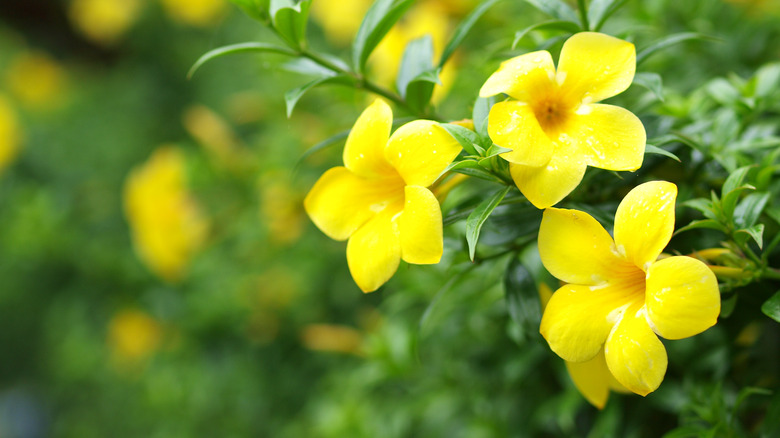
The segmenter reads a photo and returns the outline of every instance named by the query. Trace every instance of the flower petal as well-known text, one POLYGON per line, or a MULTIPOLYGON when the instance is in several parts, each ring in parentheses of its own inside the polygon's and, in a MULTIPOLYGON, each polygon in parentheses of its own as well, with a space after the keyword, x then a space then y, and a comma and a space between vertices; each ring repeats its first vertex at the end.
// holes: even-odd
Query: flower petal
POLYGON ((390 134, 393 118, 391 108, 382 99, 376 99, 358 118, 348 136, 343 153, 343 160, 346 168, 358 175, 370 178, 382 175, 387 175, 393 172, 392 168, 385 158, 384 153, 390 134))
POLYGON ((645 308, 637 304, 627 311, 611 332, 605 346, 606 361, 609 369, 618 382, 634 393, 644 396, 658 388, 663 379, 667 366, 667 356, 665 348, 648 324, 645 317, 645 308))
POLYGON ((702 262, 691 257, 675 256, 654 262, 648 270, 647 279, 646 300, 648 319, 657 334, 668 339, 682 339, 701 333, 715 324, 720 313, 720 296, 717 280, 713 272, 702 262))
POLYGON ((677 191, 676 185, 663 181, 653 181, 639 185, 631 190, 620 203, 617 210, 615 219, 614 236, 618 251, 623 254, 637 266, 641 269, 647 271, 649 264, 655 261, 670 240, 673 232, 675 216, 675 203, 677 191))
POLYGON ((415 120, 404 125, 397 129, 390 138, 385 151, 385 157, 398 172, 408 185, 418 185, 426 188, 431 185, 460 152, 461 148, 457 141, 435 122, 426 120, 415 120))
POLYGON ((586 169, 586 165, 578 160, 570 158, 569 154, 555 154, 545 166, 535 167, 518 164, 510 164, 510 173, 516 185, 527 199, 535 206, 540 209, 551 207, 560 201, 575 189, 581 181, 586 169))
POLYGON ((402 188, 404 183, 399 180, 369 180, 359 177, 343 167, 334 167, 321 176, 304 200, 304 207, 309 216, 316 226, 332 239, 339 240, 345 240, 361 226, 396 199, 401 199, 403 195, 402 188))
POLYGON ((632 83, 636 66, 636 52, 633 44, 604 34, 592 32, 582 32, 574 35, 564 43, 558 64, 557 79, 564 93, 573 99, 581 100, 586 103, 597 102, 620 93, 628 88, 632 83))
POLYGON ((403 212, 399 220, 402 258, 405 262, 417 264, 434 264, 440 261, 443 250, 442 214, 438 201, 431 191, 421 186, 405 186, 405 204, 403 212))
POLYGON ((583 285, 594 285, 603 284, 618 277, 620 273, 625 272, 634 267, 618 256, 612 239, 605 229, 589 214, 576 210, 549 208, 544 211, 538 237, 539 254, 546 269, 554 276, 564 282, 583 285))
POLYGON ((547 341, 551 349, 564 360, 572 362, 583 362, 591 359, 600 351, 614 324, 608 320, 608 316, 619 306, 624 303, 620 300, 620 291, 615 288, 595 288, 587 286, 567 284, 560 288, 553 294, 544 311, 540 327, 540 332, 547 341))
POLYGON ((350 238, 347 245, 347 258, 349 269, 354 280, 363 292, 371 292, 376 290, 391 278, 396 271, 400 262, 401 250, 398 226, 391 213, 387 211, 376 216, 356 231, 350 238))
POLYGON ((515 57, 503 62, 497 71, 490 76, 480 90, 479 97, 489 97, 497 94, 504 93, 518 100, 525 102, 532 100, 537 96, 548 94, 554 85, 555 69, 551 55, 546 51, 537 51, 515 57))
POLYGON ((568 135, 576 140, 578 152, 584 156, 585 164, 603 169, 621 171, 640 169, 643 160, 646 142, 646 133, 642 122, 631 112, 623 108, 610 105, 598 104, 592 104, 581 106, 568 122, 567 127, 568 135))
POLYGON ((514 101, 498 102, 491 108, 488 119, 488 132, 492 141, 498 145, 513 150, 500 156, 512 163, 538 167, 548 163, 554 150, 554 145, 542 129, 531 107, 525 103, 514 101))
POLYGON ((606 364, 605 356, 602 349, 593 359, 583 362, 565 362, 567 369, 572 380, 579 391, 590 403, 599 409, 603 409, 609 397, 610 383, 613 378, 610 373, 606 364))

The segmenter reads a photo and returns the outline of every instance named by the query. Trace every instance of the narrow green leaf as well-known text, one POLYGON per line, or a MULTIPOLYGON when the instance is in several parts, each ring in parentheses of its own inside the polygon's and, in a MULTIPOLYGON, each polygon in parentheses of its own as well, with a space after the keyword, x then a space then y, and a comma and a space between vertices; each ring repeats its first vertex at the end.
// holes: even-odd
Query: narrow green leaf
POLYGON ((530 4, 545 13, 552 16, 557 19, 570 21, 574 22, 578 22, 578 17, 574 9, 562 0, 525 0, 530 4))
POLYGON ((308 58, 298 57, 282 65, 282 68, 287 71, 315 77, 336 76, 338 73, 308 58))
POLYGON ((764 224, 759 223, 745 229, 741 229, 736 231, 736 233, 744 233, 750 236, 756 243, 758 245, 759 249, 763 248, 763 238, 764 224))
POLYGON ((449 133, 461 146, 468 155, 482 155, 475 149, 475 145, 479 142, 479 137, 475 132, 461 126, 447 123, 440 123, 439 125, 449 133))
POLYGON ((487 10, 501 0, 485 0, 469 14, 457 27, 454 32, 452 37, 445 47, 439 60, 438 67, 441 69, 454 52, 460 45, 476 22, 487 10))
POLYGON ((365 66, 369 56, 384 37, 412 4, 415 0, 402 0, 395 2, 392 0, 376 0, 364 17, 353 44, 352 57, 354 67, 357 72, 361 74, 365 72, 365 66))
POLYGON ((249 52, 274 53, 283 54, 289 56, 298 56, 295 52, 287 48, 273 44, 258 42, 248 42, 224 46, 207 52, 198 59, 189 70, 187 77, 191 78, 198 69, 204 64, 209 61, 222 56, 249 52))
POLYGON ((474 160, 470 160, 466 159, 461 161, 455 161, 446 167, 444 171, 442 171, 442 175, 448 173, 446 172, 455 171, 459 169, 464 169, 469 168, 473 169, 480 168, 478 162, 474 160))
POLYGON ((735 207, 733 216, 735 225, 741 228, 750 227, 754 225, 769 201, 770 193, 765 192, 761 193, 750 193, 735 207))
POLYGON ((553 30, 559 30, 571 33, 575 33, 580 31, 580 26, 576 22, 561 20, 553 20, 535 24, 528 27, 515 33, 515 36, 511 48, 515 49, 521 40, 530 32, 536 30, 544 30, 548 29, 553 30))
POLYGON ((627 0, 592 0, 588 7, 588 22, 590 23, 592 31, 599 31, 609 17, 627 2, 627 0))
POLYGON ((645 150, 645 154, 651 154, 662 155, 670 158, 678 162, 682 161, 674 154, 670 152, 651 144, 646 144, 645 150))
POLYGON ((295 166, 295 170, 302 164, 304 160, 315 153, 320 151, 330 146, 334 145, 347 138, 351 130, 352 129, 348 129, 340 132, 316 144, 310 148, 305 151, 298 160, 295 166))
POLYGON ((475 131, 482 137, 488 137, 487 130, 487 125, 489 110, 498 99, 497 95, 486 98, 480 97, 476 99, 474 106, 472 115, 475 131))
POLYGON ((504 184, 505 182, 500 178, 496 176, 482 167, 478 165, 475 168, 470 166, 461 168, 462 167, 455 168, 451 170, 454 172, 459 173, 488 181, 504 184))
POLYGON ((780 290, 774 294, 774 295, 764 302, 761 307, 761 311, 766 315, 772 319, 780 323, 780 290))
POLYGON ((470 259, 474 261, 476 246, 482 226, 496 207, 500 204, 501 201, 511 188, 510 186, 506 186, 478 205, 472 213, 468 217, 466 221, 466 237, 469 250, 470 259))
POLYGON ((636 73, 634 77, 633 83, 641 86, 647 89, 653 93, 660 101, 664 101, 664 96, 661 76, 656 73, 643 72, 639 73, 636 73))
POLYGON ((685 41, 698 40, 714 40, 714 38, 706 36, 702 34, 690 32, 684 32, 670 35, 656 41, 649 46, 640 51, 639 52, 636 57, 636 65, 638 66, 650 56, 669 47, 685 41))
POLYGON ((698 210, 706 217, 715 220, 716 216, 714 212, 714 208, 713 201, 708 200, 704 198, 695 198, 682 202, 680 205, 698 210))
POLYGON ((348 85, 354 83, 353 77, 342 75, 337 76, 326 76, 315 79, 307 83, 300 87, 290 90, 285 93, 286 112, 288 119, 291 115, 295 106, 301 97, 309 90, 320 85, 327 84, 331 84, 348 85))
POLYGON ((726 227, 721 224, 717 221, 712 219, 706 219, 700 220, 693 221, 687 225, 675 231, 674 235, 677 235, 683 232, 688 231, 694 229, 712 229, 720 231, 726 233, 727 231, 726 227))

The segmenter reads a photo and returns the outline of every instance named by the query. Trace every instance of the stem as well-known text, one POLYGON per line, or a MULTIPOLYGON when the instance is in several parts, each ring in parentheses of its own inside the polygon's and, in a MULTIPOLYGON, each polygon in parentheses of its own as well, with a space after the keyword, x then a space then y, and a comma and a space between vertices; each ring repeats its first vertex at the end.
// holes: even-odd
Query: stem
POLYGON ((587 14, 586 4, 585 0, 578 0, 578 9, 580 17, 582 27, 585 32, 590 30, 587 14))
POLYGON ((761 277, 776 280, 780 280, 780 270, 768 267, 762 272, 762 273, 761 277))

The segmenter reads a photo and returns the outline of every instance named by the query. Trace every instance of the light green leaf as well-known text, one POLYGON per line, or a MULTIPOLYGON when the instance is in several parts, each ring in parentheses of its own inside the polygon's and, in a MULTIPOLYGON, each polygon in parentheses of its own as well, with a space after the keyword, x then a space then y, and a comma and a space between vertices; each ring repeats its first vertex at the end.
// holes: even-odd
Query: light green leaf
POLYGON ((726 233, 728 229, 717 221, 712 219, 705 219, 703 220, 699 220, 693 221, 687 225, 675 231, 674 235, 677 235, 683 232, 694 229, 712 229, 720 231, 726 233))
POLYGON ((357 72, 361 74, 365 72, 365 65, 370 55, 384 37, 412 4, 414 0, 402 0, 395 2, 392 0, 376 0, 366 14, 362 22, 355 39, 352 50, 352 58, 354 67, 357 72))
POLYGON ((280 36, 292 46, 298 48, 303 47, 305 43, 306 28, 311 0, 305 0, 301 1, 293 0, 270 0, 270 12, 274 27, 280 36))
POLYGON ((478 135, 473 131, 461 126, 447 123, 440 123, 439 125, 449 133, 461 146, 467 154, 476 156, 481 155, 474 146, 480 141, 478 135))
POLYGON ((466 221, 466 237, 469 250, 470 259, 474 261, 476 246, 482 226, 496 207, 497 207, 512 187, 506 186, 478 205, 475 209, 468 217, 466 221))
POLYGON ((745 229, 741 229, 736 231, 736 233, 744 233, 750 236, 757 244, 760 250, 763 246, 763 238, 764 224, 759 223, 759 224, 754 225, 745 229))
POLYGON ((755 96, 763 98, 777 92, 778 88, 780 88, 780 63, 776 62, 762 66, 755 74, 755 96))
POLYGON ((591 27, 591 30, 596 32, 600 30, 608 18, 627 2, 627 0, 592 0, 588 6, 587 17, 591 27))
POLYGON ((576 12, 565 2, 561 0, 526 0, 527 2, 543 12, 557 19, 570 21, 574 22, 579 21, 576 12))
POLYGON ((555 30, 559 30, 570 33, 575 33, 580 31, 580 26, 576 22, 561 20, 552 20, 532 25, 520 31, 516 32, 511 48, 515 49, 519 42, 530 32, 536 30, 543 30, 548 29, 555 30))
POLYGON ((299 99, 309 90, 320 85, 327 84, 349 85, 355 82, 354 78, 344 75, 340 75, 336 76, 327 76, 318 78, 307 83, 300 87, 290 90, 285 93, 286 113, 288 118, 290 117, 299 99))
POLYGON ((669 35, 654 42, 649 46, 640 51, 637 55, 636 60, 636 65, 638 66, 650 56, 662 50, 685 41, 698 40, 716 40, 713 38, 702 34, 690 32, 686 32, 669 35))
POLYGON ((207 52, 198 59, 189 70, 187 77, 191 78, 194 74, 202 65, 211 60, 222 56, 249 52, 274 53, 283 54, 289 56, 298 56, 295 52, 287 48, 273 44, 258 42, 248 42, 224 46, 207 52))
POLYGON ((260 21, 266 21, 268 17, 269 0, 228 0, 238 6, 248 15, 253 18, 260 21))
POLYGON ((645 150, 645 154, 653 154, 666 156, 679 162, 682 162, 676 155, 666 150, 651 144, 646 144, 645 150))
POLYGON ((488 138, 487 125, 489 112, 494 103, 498 100, 498 96, 492 96, 487 98, 479 97, 475 102, 472 115, 472 118, 475 130, 481 137, 488 138))
POLYGON ((740 168, 731 173, 727 178, 723 185, 721 192, 722 197, 734 190, 742 184, 749 171, 755 165, 749 165, 740 168))
POLYGON ((753 226, 754 225, 769 201, 770 193, 765 192, 763 193, 750 193, 735 207, 733 216, 735 225, 741 228, 753 226))
POLYGON ((761 307, 761 311, 766 315, 772 319, 780 323, 780 291, 777 291, 774 295, 764 302, 761 307))
POLYGON ((636 73, 634 77, 633 83, 641 86, 647 89, 653 93, 660 101, 664 101, 664 96, 661 76, 656 73, 643 72, 639 73, 636 73))
POLYGON ((445 47, 438 64, 441 69, 454 52, 460 45, 476 22, 485 12, 499 1, 502 0, 485 0, 469 14, 458 26, 455 30, 452 37, 445 47))

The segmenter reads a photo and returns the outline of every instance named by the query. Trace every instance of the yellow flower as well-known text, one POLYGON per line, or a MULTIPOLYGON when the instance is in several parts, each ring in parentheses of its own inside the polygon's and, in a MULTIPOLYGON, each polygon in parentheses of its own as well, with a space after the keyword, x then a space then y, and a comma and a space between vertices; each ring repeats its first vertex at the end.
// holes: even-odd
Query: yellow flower
POLYGON ((76 28, 88 38, 97 43, 108 46, 117 42, 137 19, 140 14, 142 5, 141 0, 72 0, 68 11, 70 20, 76 28))
POLYGON ((320 25, 324 31, 326 37, 335 44, 342 45, 348 44, 355 36, 359 28, 364 16, 372 2, 369 0, 317 0, 312 3, 311 8, 311 14, 320 25))
POLYGON ((594 103, 620 93, 631 85, 635 71, 635 48, 631 43, 599 33, 583 32, 574 35, 564 43, 556 71, 549 51, 539 51, 526 54, 505 61, 497 71, 490 76, 479 92, 482 97, 504 93, 515 99, 495 104, 489 113, 488 130, 493 143, 513 150, 502 155, 510 164, 511 174, 520 191, 538 208, 546 208, 559 202, 579 184, 588 166, 611 170, 637 170, 642 164, 646 135, 642 122, 629 111, 616 106, 594 103))
POLYGON ((205 240, 208 223, 201 213, 196 203, 187 190, 185 178, 184 158, 179 150, 171 146, 158 149, 145 164, 133 170, 127 179, 125 186, 125 210, 132 233, 134 246, 141 259, 158 275, 168 281, 176 281, 182 276, 189 261, 200 248, 205 240))
POLYGON ((588 362, 603 350, 607 367, 617 381, 631 391, 644 396, 658 388, 663 378, 667 365, 667 354, 657 335, 670 339, 682 339, 702 332, 716 323, 720 310, 720 297, 716 277, 703 262, 687 256, 658 257, 671 238, 674 226, 674 209, 677 187, 669 182, 649 182, 634 188, 619 205, 615 218, 614 241, 594 218, 581 211, 552 208, 545 210, 539 234, 539 251, 543 264, 554 276, 567 283, 553 294, 543 314, 540 331, 554 352, 569 362, 588 362))
POLYGON ((158 349, 162 335, 162 329, 159 323, 149 315, 139 310, 125 309, 114 315, 109 324, 108 331, 108 343, 111 349, 114 360, 120 363, 135 363, 145 359, 158 349))
POLYGON ((606 362, 606 357, 602 348, 599 353, 592 359, 584 362, 565 362, 567 370, 575 386, 587 401, 599 409, 603 409, 608 399, 611 390, 617 392, 626 393, 630 391, 620 384, 610 372, 606 362))
POLYGON ((434 122, 425 120, 412 121, 400 127, 390 136, 392 121, 392 111, 386 103, 378 99, 363 112, 351 130, 343 154, 344 167, 336 167, 327 171, 315 184, 304 200, 304 206, 312 221, 327 235, 336 240, 349 240, 347 247, 347 261, 353 278, 364 293, 376 290, 394 274, 401 260, 416 264, 434 264, 439 262, 443 249, 441 206, 429 188, 460 151, 458 143, 444 130, 434 122))
POLYGON ((8 100, 2 95, 0 95, 0 174, 6 168, 15 157, 19 149, 21 141, 21 131, 17 117, 13 108, 8 100))
POLYGON ((226 9, 227 4, 225 0, 161 0, 162 4, 169 16, 175 20, 188 25, 202 27, 207 27, 216 23, 223 15, 226 9))
POLYGON ((56 107, 62 96, 62 92, 65 87, 66 77, 63 68, 47 54, 42 52, 26 52, 14 58, 8 69, 6 77, 8 87, 18 99, 31 107, 45 109, 56 107))

